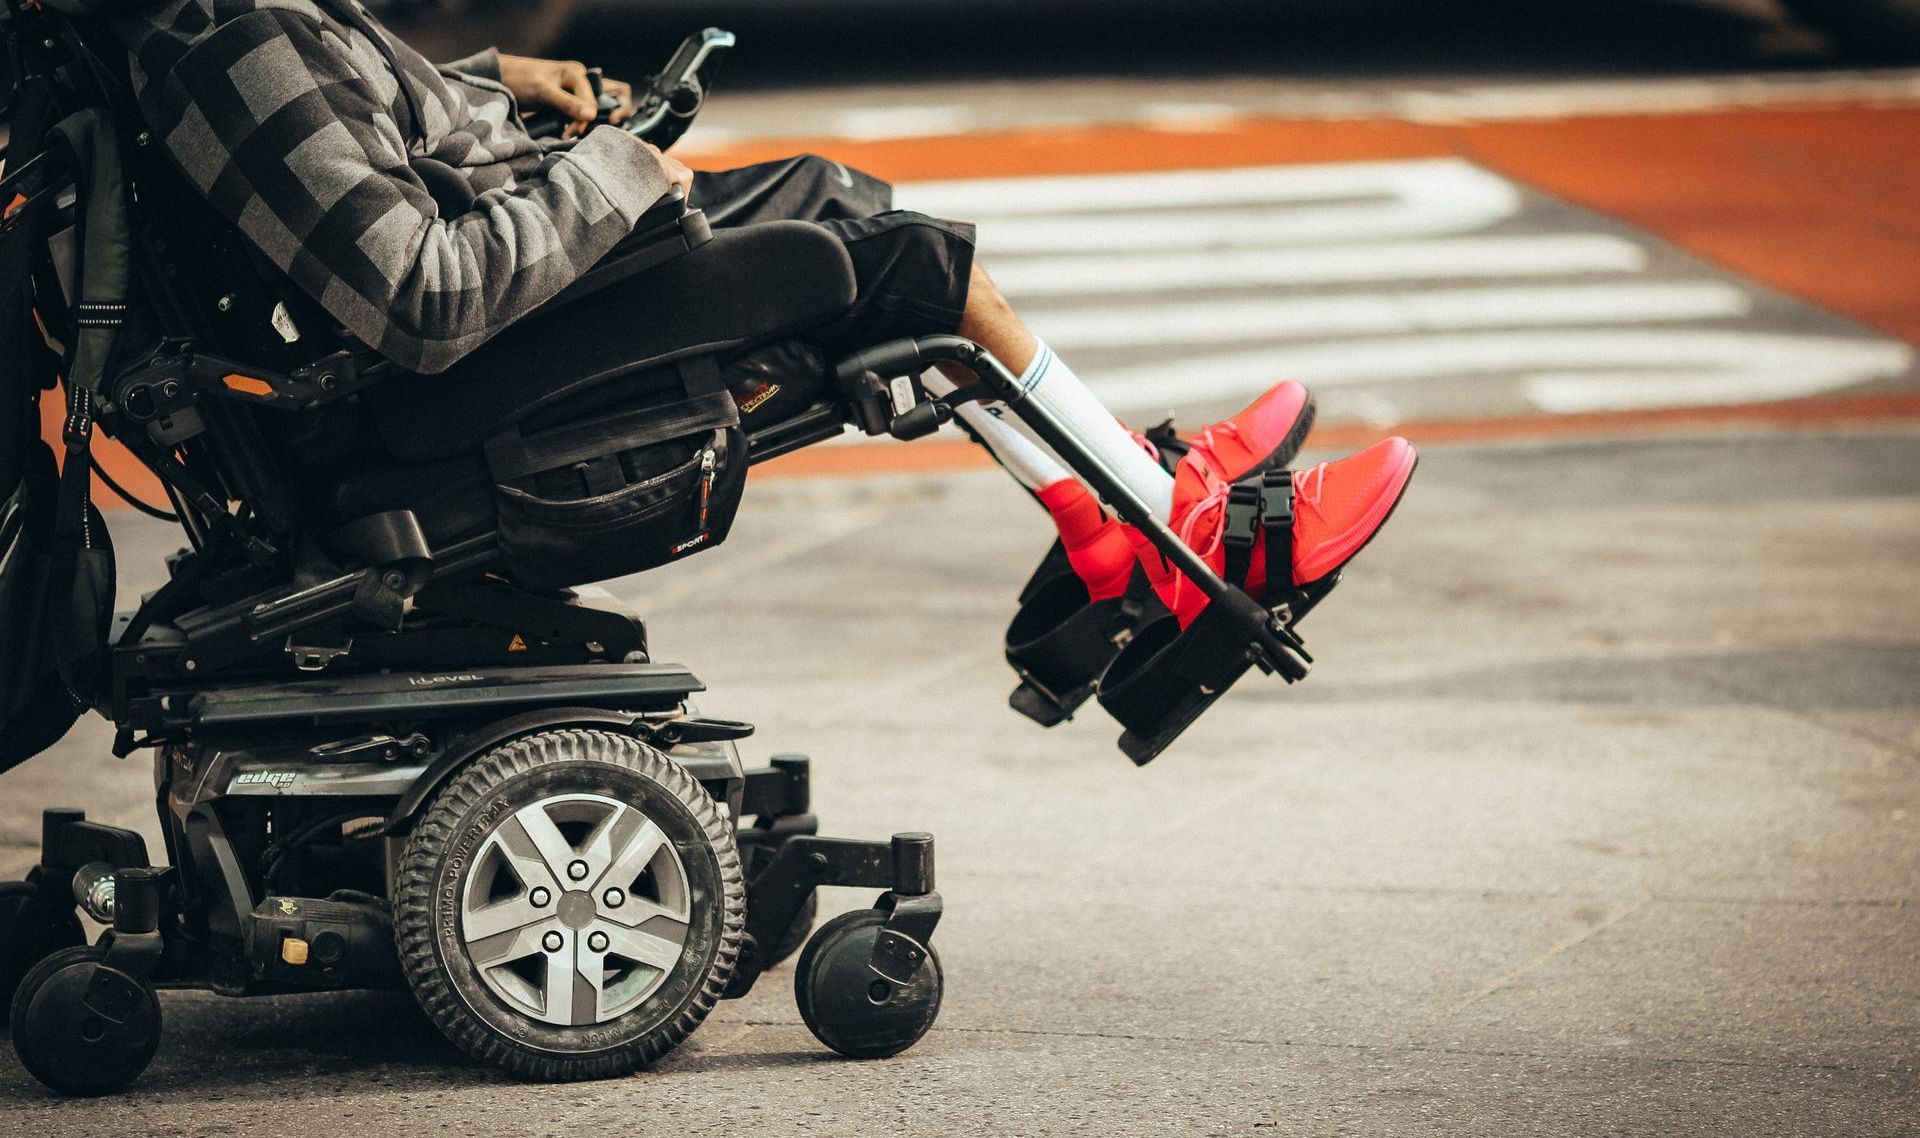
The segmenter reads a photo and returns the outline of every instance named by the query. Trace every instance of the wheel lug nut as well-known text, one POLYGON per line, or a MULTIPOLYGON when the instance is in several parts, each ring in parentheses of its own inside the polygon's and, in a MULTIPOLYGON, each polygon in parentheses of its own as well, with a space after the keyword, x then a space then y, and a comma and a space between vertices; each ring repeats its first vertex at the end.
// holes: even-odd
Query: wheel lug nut
POLYGON ((589 872, 589 868, 584 861, 577 860, 570 863, 567 869, 568 876, 573 880, 578 881, 585 879, 589 872))
POLYGON ((561 934, 556 931, 546 933, 542 941, 543 948, 549 952, 559 952, 564 945, 564 939, 561 934))
POLYGON ((536 887, 529 893, 529 902, 536 907, 545 907, 551 902, 551 892, 543 887, 536 887))
POLYGON ((603 895, 603 903, 610 908, 618 908, 624 904, 625 896, 624 892, 618 888, 610 888, 603 895))
POLYGON ((604 952, 610 943, 606 934, 601 932, 594 932, 589 935, 588 942, 589 949, 595 952, 604 952))

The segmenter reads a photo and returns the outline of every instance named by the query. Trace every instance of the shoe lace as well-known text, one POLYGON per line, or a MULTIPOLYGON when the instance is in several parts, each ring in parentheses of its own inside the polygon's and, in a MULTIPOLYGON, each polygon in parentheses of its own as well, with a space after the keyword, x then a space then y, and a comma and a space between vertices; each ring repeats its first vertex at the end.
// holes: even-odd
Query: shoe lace
POLYGON ((1226 419, 1203 428, 1193 441, 1193 448, 1207 455, 1217 455, 1216 436, 1228 438, 1246 448, 1248 445, 1237 423, 1231 419, 1226 419))
MULTIPOLYGON (((1224 538, 1224 525, 1214 525, 1211 538, 1203 547, 1196 545, 1194 540, 1202 518, 1211 515, 1216 509, 1223 509, 1231 492, 1231 483, 1216 479, 1205 496, 1194 503, 1185 516, 1175 535, 1203 559, 1210 558, 1224 538)), ((1176 571, 1173 594, 1176 609, 1189 588, 1197 588, 1185 574, 1176 571)))
POLYGON ((1325 476, 1329 463, 1321 462, 1310 471, 1296 474, 1294 478, 1294 500, 1296 508, 1303 504, 1312 508, 1315 514, 1325 519, 1322 503, 1325 476))

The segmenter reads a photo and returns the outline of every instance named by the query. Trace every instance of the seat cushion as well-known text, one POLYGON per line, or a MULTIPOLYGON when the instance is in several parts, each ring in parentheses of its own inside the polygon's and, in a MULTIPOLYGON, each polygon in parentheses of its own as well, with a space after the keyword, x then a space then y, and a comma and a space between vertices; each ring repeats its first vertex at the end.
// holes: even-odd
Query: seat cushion
POLYGON ((821 227, 801 222, 777 222, 714 232, 712 240, 668 262, 534 314, 508 328, 445 372, 432 376, 397 376, 368 390, 366 398, 386 450, 406 462, 430 461, 472 449, 502 429, 562 400, 571 401, 603 385, 623 381, 636 387, 636 397, 676 380, 674 369, 661 366, 690 356, 736 352, 836 318, 853 304, 855 283, 850 258, 841 242, 821 227))

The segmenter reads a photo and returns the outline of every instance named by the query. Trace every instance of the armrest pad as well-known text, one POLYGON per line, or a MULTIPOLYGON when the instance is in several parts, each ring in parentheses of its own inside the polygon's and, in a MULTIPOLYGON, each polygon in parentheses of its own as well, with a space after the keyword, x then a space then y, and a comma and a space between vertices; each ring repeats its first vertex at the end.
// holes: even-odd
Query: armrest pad
POLYGON ((642 215, 628 235, 598 262, 534 313, 539 314, 624 281, 639 273, 655 268, 694 250, 711 240, 712 232, 702 211, 687 208, 680 190, 676 186, 658 203, 642 215))

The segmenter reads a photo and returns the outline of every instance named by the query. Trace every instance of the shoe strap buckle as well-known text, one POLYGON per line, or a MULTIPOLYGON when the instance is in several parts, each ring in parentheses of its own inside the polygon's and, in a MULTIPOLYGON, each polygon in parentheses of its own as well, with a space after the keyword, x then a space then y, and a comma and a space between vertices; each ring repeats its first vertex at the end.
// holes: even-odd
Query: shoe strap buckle
POLYGON ((1260 532, 1264 510, 1262 484, 1251 479, 1234 483, 1230 488, 1226 505, 1223 539, 1227 546, 1251 549, 1260 532))

